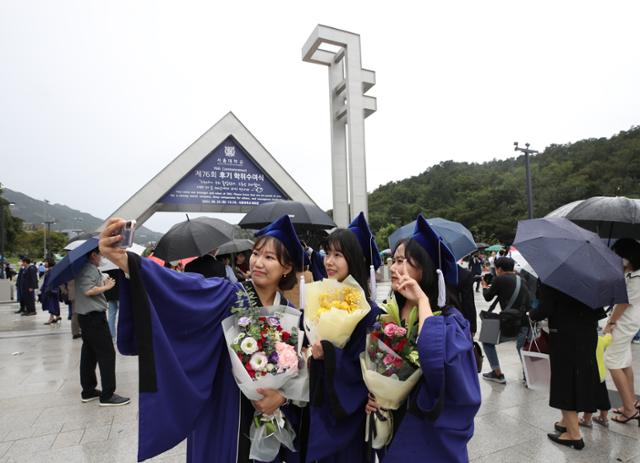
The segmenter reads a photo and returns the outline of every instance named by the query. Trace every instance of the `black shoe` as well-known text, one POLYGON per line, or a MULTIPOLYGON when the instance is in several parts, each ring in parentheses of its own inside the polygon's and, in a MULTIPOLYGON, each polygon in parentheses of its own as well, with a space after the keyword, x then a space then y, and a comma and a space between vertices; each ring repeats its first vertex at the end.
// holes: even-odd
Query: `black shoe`
POLYGON ((84 393, 84 391, 81 395, 81 401, 84 403, 90 402, 99 399, 101 394, 101 390, 95 389, 94 390, 88 393, 84 393))
POLYGON ((114 393, 109 399, 100 399, 99 406, 104 407, 115 406, 119 406, 126 405, 130 403, 130 398, 122 397, 114 393))
POLYGON ((16 314, 21 314, 24 312, 22 310, 18 310, 18 311, 13 312, 16 314))
POLYGON ((576 450, 582 450, 585 446, 583 439, 574 440, 564 439, 560 439, 559 435, 555 434, 547 434, 548 438, 554 442, 562 445, 574 448, 576 450))
POLYGON ((35 316, 36 314, 36 312, 34 311, 32 312, 25 312, 20 315, 24 316, 35 316))
POLYGON ((81 338, 81 335, 79 334, 75 334, 77 335, 73 335, 72 338, 72 339, 76 340, 75 339, 81 338))
POLYGON ((491 372, 483 374, 482 376, 484 380, 495 382, 501 384, 506 384, 506 379, 504 375, 505 374, 498 375, 492 370, 491 372))
POLYGON ((567 428, 566 427, 561 425, 556 422, 555 424, 554 422, 554 428, 557 432, 561 433, 561 434, 566 432, 567 430, 567 428))

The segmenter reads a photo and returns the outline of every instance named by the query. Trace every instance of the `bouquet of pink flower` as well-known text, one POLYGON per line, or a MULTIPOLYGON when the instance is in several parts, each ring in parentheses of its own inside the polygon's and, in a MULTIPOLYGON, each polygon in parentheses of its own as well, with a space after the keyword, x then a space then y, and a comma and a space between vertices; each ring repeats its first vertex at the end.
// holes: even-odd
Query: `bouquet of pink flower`
MULTIPOLYGON (((260 388, 280 390, 287 399, 308 403, 308 376, 305 363, 302 359, 301 352, 303 339, 298 330, 301 312, 290 307, 282 306, 244 309, 223 320, 222 325, 230 356, 234 377, 242 393, 251 400, 259 400, 264 397, 256 391, 260 388)), ((275 458, 282 444, 294 451, 293 441, 295 433, 280 410, 269 416, 256 412, 250 431, 251 443, 250 457, 262 461, 270 461, 275 458)))
POLYGON ((403 381, 409 377, 419 366, 415 330, 410 330, 394 322, 387 322, 377 321, 373 326, 367 337, 366 356, 368 369, 387 377, 393 377, 403 381))
POLYGON ((367 416, 367 430, 366 440, 372 439, 372 448, 382 448, 391 440, 393 429, 392 415, 389 410, 395 410, 399 408, 419 380, 422 374, 420 367, 416 343, 417 337, 417 309, 413 309, 406 324, 400 319, 399 309, 396 302, 394 298, 388 303, 382 307, 386 311, 373 326, 367 337, 365 351, 360 354, 360 359, 364 382, 381 408, 376 414, 367 416))
POLYGON ((258 310, 247 310, 237 320, 239 332, 233 340, 231 347, 244 366, 250 377, 255 380, 268 375, 277 375, 285 372, 296 373, 298 369, 299 359, 297 354, 298 334, 298 328, 294 326, 289 330, 283 329, 280 319, 280 314, 276 313, 270 316, 261 315, 258 310))

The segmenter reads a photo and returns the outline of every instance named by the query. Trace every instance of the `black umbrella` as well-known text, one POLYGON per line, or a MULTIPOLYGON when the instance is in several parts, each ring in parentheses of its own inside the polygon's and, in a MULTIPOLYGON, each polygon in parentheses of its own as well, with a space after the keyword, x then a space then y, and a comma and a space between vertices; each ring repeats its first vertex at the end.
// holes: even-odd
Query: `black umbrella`
POLYGON ((235 239, 226 243, 225 243, 218 247, 218 255, 222 255, 242 252, 248 250, 253 249, 254 241, 247 239, 235 239))
POLYGON ((521 221, 518 224, 516 236, 513 243, 539 276, 540 280, 547 285, 555 288, 593 308, 597 308, 611 304, 627 302, 627 295, 621 258, 604 245, 597 235, 563 218, 543 218, 521 221))
POLYGON ((277 201, 267 202, 257 206, 247 213, 239 223, 242 228, 258 229, 263 227, 282 216, 288 214, 297 231, 305 229, 329 229, 337 226, 330 217, 315 204, 311 204, 288 200, 279 200, 277 201))
POLYGON ((640 239, 640 200, 619 196, 615 197, 597 196, 585 200, 577 201, 567 204, 549 213, 545 217, 564 217, 584 228, 593 231, 601 237, 609 240, 626 237, 640 239))
POLYGON ((222 220, 208 217, 199 217, 192 220, 187 216, 187 220, 173 226, 159 241, 154 251, 154 255, 165 261, 172 261, 195 256, 202 256, 223 244, 233 239, 234 227, 230 224, 222 220))

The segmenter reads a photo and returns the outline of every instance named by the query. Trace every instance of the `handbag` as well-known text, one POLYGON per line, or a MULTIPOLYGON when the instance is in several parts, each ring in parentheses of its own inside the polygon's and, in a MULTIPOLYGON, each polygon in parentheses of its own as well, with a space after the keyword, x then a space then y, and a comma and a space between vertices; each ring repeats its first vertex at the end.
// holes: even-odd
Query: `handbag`
POLYGON ((489 311, 480 311, 481 327, 479 337, 479 342, 490 344, 499 344, 500 340, 500 315, 489 311))
POLYGON ((550 354, 549 339, 549 335, 536 324, 532 324, 530 320, 531 338, 524 344, 523 349, 525 351, 542 353, 546 354, 550 354))
POLYGON ((536 329, 533 324, 529 321, 530 327, 533 333, 532 338, 528 345, 529 350, 525 348, 528 346, 523 347, 521 354, 522 362, 527 388, 544 392, 548 392, 550 383, 551 372, 550 365, 550 354, 542 352, 545 347, 537 341, 547 334, 540 329, 540 334, 536 337, 535 333, 536 329))
POLYGON ((491 312, 497 304, 497 300, 488 311, 480 311, 480 317, 482 321, 479 341, 491 344, 499 344, 501 336, 506 337, 515 337, 520 329, 522 316, 520 309, 511 309, 516 300, 520 292, 521 286, 521 281, 520 277, 516 275, 516 287, 506 307, 498 314, 491 312))

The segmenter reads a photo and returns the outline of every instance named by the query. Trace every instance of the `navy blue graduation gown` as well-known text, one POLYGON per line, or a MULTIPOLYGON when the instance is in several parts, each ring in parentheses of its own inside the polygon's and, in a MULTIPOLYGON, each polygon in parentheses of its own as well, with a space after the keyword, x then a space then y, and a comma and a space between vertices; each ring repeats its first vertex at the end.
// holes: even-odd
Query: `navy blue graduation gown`
POLYGON ((368 328, 374 324, 380 310, 376 304, 370 301, 371 310, 356 327, 346 345, 341 349, 326 341, 322 342, 324 353, 324 360, 310 360, 310 394, 309 415, 310 419, 306 460, 310 462, 337 463, 356 463, 369 461, 368 456, 367 445, 364 440, 365 432, 365 406, 367 401, 368 391, 362 377, 359 354, 364 351, 368 328))
MULTIPOLYGON (((192 463, 219 462, 249 462, 248 454, 250 442, 247 436, 254 409, 250 402, 242 395, 235 382, 220 321, 231 315, 230 309, 235 306, 248 307, 250 303, 241 284, 234 284, 225 279, 215 278, 206 279, 198 274, 180 273, 161 267, 147 259, 141 259, 129 253, 130 281, 123 279, 120 294, 120 310, 118 330, 118 348, 123 355, 140 355, 139 437, 138 460, 142 461, 170 449, 187 438, 187 461, 192 463)), ((283 410, 293 423, 294 429, 299 419, 296 406, 288 406, 283 410)), ((279 460, 296 461, 301 457, 288 451, 279 460)))
POLYGON ((48 284, 50 279, 51 272, 49 271, 45 273, 43 283, 40 289, 40 301, 42 305, 42 311, 48 311, 51 315, 60 316, 59 295, 59 287, 48 288, 48 284))
POLYGON ((393 413, 397 425, 391 443, 379 455, 383 463, 405 463, 411 461, 428 461, 432 463, 468 462, 467 444, 473 435, 475 416, 480 406, 481 396, 469 327, 469 323, 456 308, 448 308, 443 316, 433 316, 425 320, 418 341, 418 348, 423 376, 409 396, 407 406, 393 413))

